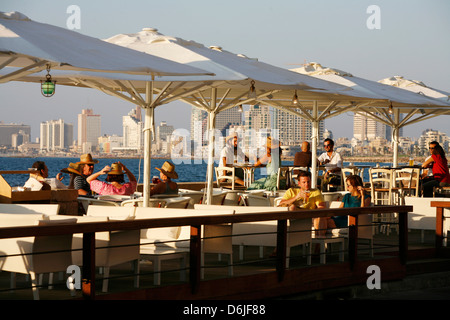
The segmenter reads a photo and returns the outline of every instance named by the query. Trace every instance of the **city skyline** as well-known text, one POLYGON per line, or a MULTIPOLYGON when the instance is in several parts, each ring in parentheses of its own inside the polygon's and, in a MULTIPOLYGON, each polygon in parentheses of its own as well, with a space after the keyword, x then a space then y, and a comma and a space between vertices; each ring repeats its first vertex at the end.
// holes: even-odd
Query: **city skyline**
MULTIPOLYGON (((368 9, 374 3, 363 0, 349 0, 343 3, 327 0, 317 2, 303 1, 259 1, 216 3, 202 1, 188 2, 179 1, 161 2, 134 0, 132 8, 140 8, 127 15, 106 1, 64 0, 46 5, 46 0, 35 2, 20 0, 13 1, 3 0, 0 11, 20 11, 34 20, 67 28, 67 22, 71 16, 66 9, 71 5, 79 6, 81 14, 80 29, 74 30, 103 40, 119 33, 134 33, 146 27, 155 27, 163 34, 196 41, 207 46, 218 45, 231 52, 244 54, 249 57, 286 69, 298 67, 307 62, 313 62, 347 71, 357 76, 376 81, 395 75, 401 75, 408 79, 419 80, 431 87, 450 92, 450 80, 448 76, 450 69, 450 42, 440 40, 446 38, 450 29, 450 22, 446 15, 450 10, 450 1, 440 0, 431 2, 419 1, 377 1, 381 23, 378 29, 367 26, 372 16, 368 9), (167 19, 166 12, 170 12, 171 19, 167 19), (235 21, 240 23, 230 23, 230 17, 235 21)), ((69 123, 75 123, 79 109, 95 109, 102 117, 103 134, 120 134, 121 120, 116 114, 125 114, 133 105, 94 89, 70 88, 56 85, 56 94, 50 98, 44 98, 40 93, 39 84, 13 82, 0 84, 2 115, 4 123, 30 123, 32 140, 39 134, 39 123, 51 119, 63 119, 69 123)), ((167 121, 177 128, 189 129, 190 106, 182 102, 175 102, 156 108, 155 122, 167 121)), ((404 135, 416 138, 428 127, 450 134, 447 122, 448 116, 441 116, 427 121, 404 127, 404 135)), ((335 137, 352 137, 353 112, 326 120, 325 128, 332 131, 335 137)))

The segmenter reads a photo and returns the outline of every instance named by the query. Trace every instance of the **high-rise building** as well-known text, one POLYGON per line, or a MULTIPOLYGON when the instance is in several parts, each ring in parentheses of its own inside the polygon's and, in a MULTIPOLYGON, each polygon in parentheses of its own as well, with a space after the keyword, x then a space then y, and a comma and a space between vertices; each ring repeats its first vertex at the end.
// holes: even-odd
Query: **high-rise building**
MULTIPOLYGON (((274 116, 274 127, 279 130, 279 140, 282 145, 291 146, 296 146, 300 145, 304 141, 311 141, 312 137, 312 128, 313 130, 312 122, 299 116, 294 115, 285 111, 282 111, 278 109, 275 109, 274 116)), ((324 130, 324 121, 319 121, 319 143, 323 136, 324 130)), ((302 113, 301 109, 296 109, 297 112, 302 113)))
POLYGON ((265 137, 270 134, 271 130, 271 125, 270 106, 254 105, 244 112, 244 145, 248 148, 259 148, 264 143, 264 139, 261 137, 265 137))
POLYGON ((57 151, 67 149, 71 146, 73 139, 73 125, 66 123, 61 119, 57 120, 52 120, 40 123, 40 151, 57 151))
POLYGON ((82 152, 90 152, 90 148, 96 149, 98 145, 98 139, 101 135, 101 116, 93 113, 93 109, 83 109, 81 114, 78 115, 78 147, 82 149, 82 152))
POLYGON ((156 139, 159 141, 167 141, 168 136, 170 136, 174 130, 174 127, 171 125, 167 125, 167 123, 166 121, 162 121, 158 127, 156 127, 156 139))
MULTIPOLYGON (((393 138, 391 136, 392 132, 391 127, 385 124, 375 120, 369 117, 365 114, 358 114, 354 113, 353 136, 354 138, 360 141, 372 140, 378 137, 383 138, 389 141, 393 138)), ((403 128, 401 128, 399 132, 399 137, 403 136, 403 128)))
POLYGON ((19 124, 6 124, 2 122, 0 122, 0 145, 2 146, 11 147, 12 145, 12 135, 14 134, 18 134, 21 130, 26 135, 30 136, 31 134, 31 128, 29 125, 19 124))
POLYGON ((143 149, 144 143, 144 133, 143 131, 144 127, 144 123, 141 118, 140 108, 138 107, 132 110, 125 116, 123 116, 123 147, 127 149, 131 149, 139 151, 143 149))
POLYGON ((208 113, 198 108, 192 107, 191 115, 190 134, 190 138, 194 143, 194 148, 204 145, 204 139, 207 126, 207 121, 208 113))
POLYGON ((230 127, 243 125, 242 124, 242 112, 241 112, 239 107, 234 107, 221 112, 217 114, 215 124, 215 128, 220 131, 221 131, 223 136, 226 136, 227 132, 227 131, 230 127))
POLYGON ((12 134, 11 139, 12 137, 12 146, 13 148, 17 148, 21 145, 30 142, 30 138, 29 134, 27 134, 22 130, 21 130, 17 133, 12 134))

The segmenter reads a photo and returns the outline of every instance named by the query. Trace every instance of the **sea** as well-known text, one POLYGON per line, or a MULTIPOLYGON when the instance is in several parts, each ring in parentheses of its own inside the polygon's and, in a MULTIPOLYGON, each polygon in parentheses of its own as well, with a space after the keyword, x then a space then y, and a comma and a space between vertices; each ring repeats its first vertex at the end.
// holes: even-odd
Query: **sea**
MULTIPOLYGON (((26 170, 31 167, 35 161, 44 161, 49 169, 49 178, 54 178, 60 170, 68 167, 69 163, 79 161, 79 158, 59 157, 0 157, 0 170, 26 170)), ((198 160, 182 160, 174 159, 175 169, 179 177, 176 182, 206 182, 207 165, 206 161, 198 160)), ((119 161, 126 165, 135 176, 139 183, 143 183, 144 163, 144 158, 99 158, 99 163, 95 165, 94 172, 100 171, 103 167, 119 161)), ((23 186, 28 178, 28 174, 4 174, 3 176, 11 187, 23 186)), ((167 159, 160 159, 156 158, 151 160, 151 176, 159 176, 159 171, 154 168, 160 168, 167 159)), ((352 165, 371 166, 391 166, 393 163, 355 162, 352 165)), ((255 171, 255 179, 259 179, 265 175, 265 168, 257 168, 255 171)), ((369 175, 368 170, 364 170, 363 181, 369 182, 369 175)), ((289 166, 293 165, 293 161, 282 161, 282 166, 289 166)), ((66 173, 62 183, 69 184, 69 178, 66 173)), ((344 166, 349 165, 349 162, 344 162, 344 166)))

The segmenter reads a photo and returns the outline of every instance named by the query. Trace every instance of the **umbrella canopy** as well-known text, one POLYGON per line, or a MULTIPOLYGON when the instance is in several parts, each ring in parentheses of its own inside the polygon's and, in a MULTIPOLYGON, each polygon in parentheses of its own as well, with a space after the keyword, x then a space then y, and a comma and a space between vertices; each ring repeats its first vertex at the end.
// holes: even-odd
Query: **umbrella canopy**
POLYGON ((143 74, 149 75, 153 77, 165 75, 186 75, 211 74, 202 70, 126 48, 119 46, 66 29, 33 21, 19 12, 4 13, 0 11, 0 69, 9 66, 21 68, 15 72, 1 77, 0 82, 6 82, 27 74, 36 72, 47 68, 69 70, 86 70, 143 74))
POLYGON ((394 153, 393 166, 398 165, 398 151, 399 129, 408 124, 420 121, 416 119, 409 121, 414 115, 421 114, 418 119, 423 119, 431 115, 435 116, 445 114, 450 112, 450 103, 428 96, 396 87, 353 76, 352 74, 341 70, 325 67, 317 63, 309 63, 300 68, 292 69, 294 71, 298 72, 353 88, 355 94, 367 97, 377 97, 384 100, 375 101, 356 106, 351 109, 341 109, 336 107, 333 116, 348 111, 353 111, 356 113, 362 113, 369 117, 392 127, 392 136, 394 144, 394 153), (406 113, 406 117, 400 118, 400 113, 406 113))
POLYGON ((395 76, 387 78, 377 81, 380 83, 400 88, 417 93, 430 97, 441 100, 447 103, 450 102, 450 93, 442 90, 429 87, 422 82, 417 80, 412 80, 406 79, 402 76, 395 76))
MULTIPOLYGON (((256 59, 251 59, 241 54, 235 54, 224 50, 217 46, 208 47, 193 41, 187 41, 179 38, 164 36, 155 29, 147 28, 136 34, 121 34, 108 39, 106 41, 138 50, 158 56, 163 56, 169 59, 208 70, 216 74, 207 83, 201 84, 197 78, 172 88, 166 85, 164 88, 165 92, 159 91, 160 96, 166 94, 159 99, 159 104, 163 104, 166 97, 170 100, 175 98, 186 102, 209 113, 208 121, 209 137, 208 170, 207 175, 208 185, 207 202, 211 199, 212 191, 215 117, 220 112, 242 104, 253 103, 259 103, 266 100, 273 100, 276 107, 282 107, 283 103, 291 103, 295 94, 299 94, 304 98, 329 102, 337 99, 358 100, 358 96, 349 94, 354 90, 348 87, 297 73, 261 62, 256 59)), ((170 76, 163 78, 170 80, 170 76)), ((370 100, 377 98, 372 96, 370 100)), ((364 101, 369 100, 363 97, 364 101)))

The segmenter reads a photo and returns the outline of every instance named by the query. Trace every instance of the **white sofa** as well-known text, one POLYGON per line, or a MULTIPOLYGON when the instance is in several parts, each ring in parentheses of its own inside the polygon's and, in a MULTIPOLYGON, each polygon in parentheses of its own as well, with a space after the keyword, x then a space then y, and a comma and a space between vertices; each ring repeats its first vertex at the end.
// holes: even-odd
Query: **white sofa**
MULTIPOLYGON (((20 273, 29 275, 31 280, 34 300, 39 300, 38 280, 37 275, 47 273, 66 271, 67 267, 72 264, 71 252, 72 242, 72 234, 57 236, 43 236, 0 239, 0 254, 6 256, 0 259, 0 269, 3 271, 12 272, 11 286, 15 288, 15 274, 20 273)), ((77 219, 68 217, 63 219, 62 218, 54 221, 48 220, 48 216, 42 214, 12 213, 0 213, 0 227, 28 226, 46 225, 68 223, 75 223, 77 219)))
MULTIPOLYGON (((260 257, 262 257, 264 247, 275 247, 277 235, 277 220, 265 221, 234 223, 232 227, 232 245, 239 245, 239 256, 242 261, 244 254, 243 250, 245 246, 256 246, 260 247, 260 257)), ((311 237, 312 219, 288 219, 288 226, 287 251, 287 257, 286 266, 289 267, 290 248, 301 245, 307 245, 309 250, 311 249, 311 237)), ((253 206, 227 206, 227 208, 233 209, 236 214, 250 213, 267 212, 284 212, 288 211, 288 207, 253 206)), ((206 210, 219 207, 221 206, 195 205, 195 209, 206 210)), ((311 255, 309 253, 308 258, 308 264, 310 264, 310 259, 311 255)))

